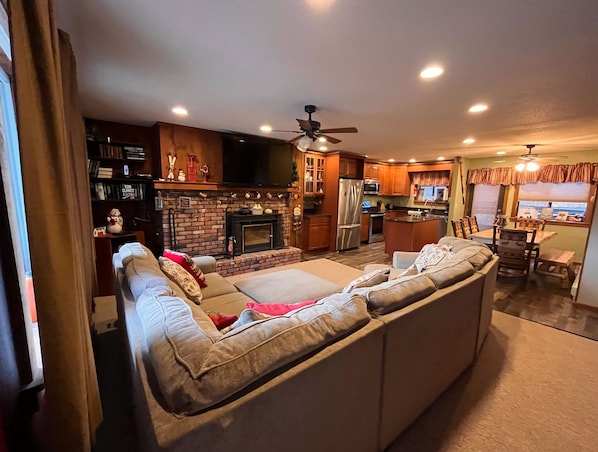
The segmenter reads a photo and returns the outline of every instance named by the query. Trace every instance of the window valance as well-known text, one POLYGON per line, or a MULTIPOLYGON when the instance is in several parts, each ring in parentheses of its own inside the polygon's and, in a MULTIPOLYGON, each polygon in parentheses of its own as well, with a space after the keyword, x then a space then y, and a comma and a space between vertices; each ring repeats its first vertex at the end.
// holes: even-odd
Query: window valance
POLYGON ((410 173, 413 183, 417 185, 431 186, 442 185, 450 185, 450 171, 424 171, 422 172, 418 172, 410 173))
POLYGON ((490 168, 474 169, 468 171, 467 184, 505 185, 519 185, 538 182, 560 183, 571 182, 579 182, 590 183, 598 180, 598 163, 584 162, 568 165, 564 164, 552 165, 547 165, 534 172, 528 171, 519 172, 510 167, 490 168))

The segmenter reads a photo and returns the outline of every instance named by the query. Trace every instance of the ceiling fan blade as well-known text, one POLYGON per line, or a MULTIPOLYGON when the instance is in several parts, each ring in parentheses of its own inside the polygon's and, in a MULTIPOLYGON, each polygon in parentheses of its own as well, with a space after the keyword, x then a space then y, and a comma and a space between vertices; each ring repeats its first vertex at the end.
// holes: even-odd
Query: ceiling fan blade
POLYGON ((299 134, 303 132, 300 131, 294 130, 284 130, 274 129, 270 131, 273 132, 286 132, 299 134))
POLYGON ((299 135, 295 137, 290 140, 289 141, 289 142, 294 143, 298 141, 304 136, 306 135, 302 134, 300 135, 299 135))
POLYGON ((358 132, 357 128, 353 127, 346 127, 344 128, 339 128, 321 129, 320 132, 325 133, 356 133, 358 132))
POLYGON ((309 120, 299 119, 295 119, 297 120, 299 124, 301 129, 307 132, 312 130, 311 122, 309 120))
POLYGON ((322 134, 318 134, 318 137, 322 137, 326 139, 326 141, 327 141, 333 144, 337 144, 341 142, 342 140, 326 135, 322 134))

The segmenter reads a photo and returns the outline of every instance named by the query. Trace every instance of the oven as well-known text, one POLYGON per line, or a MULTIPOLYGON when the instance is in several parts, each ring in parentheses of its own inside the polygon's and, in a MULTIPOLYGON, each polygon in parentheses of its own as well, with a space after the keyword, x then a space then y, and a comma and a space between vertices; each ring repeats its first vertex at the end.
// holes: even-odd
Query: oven
POLYGON ((384 240, 384 221, 385 213, 371 213, 369 216, 369 230, 368 243, 372 243, 382 241, 384 240))

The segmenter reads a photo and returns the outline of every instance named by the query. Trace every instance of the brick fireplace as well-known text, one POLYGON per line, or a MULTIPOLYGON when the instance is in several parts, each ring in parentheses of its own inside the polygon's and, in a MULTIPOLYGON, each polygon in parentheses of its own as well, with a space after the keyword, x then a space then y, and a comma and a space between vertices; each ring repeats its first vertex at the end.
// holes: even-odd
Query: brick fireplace
POLYGON ((235 256, 242 254, 270 250, 280 249, 283 247, 282 226, 282 215, 277 213, 257 215, 250 215, 232 212, 227 213, 227 243, 229 254, 231 250, 235 256))
MULTIPOLYGON (((264 209, 271 209, 277 213, 278 223, 277 227, 280 232, 274 248, 280 248, 291 244, 290 236, 291 226, 291 209, 289 205, 289 193, 283 192, 279 193, 273 192, 269 198, 266 192, 260 192, 260 198, 257 197, 258 192, 249 192, 250 198, 245 197, 245 192, 225 192, 219 191, 207 192, 199 192, 167 191, 163 190, 161 194, 164 201, 164 209, 162 213, 163 242, 165 248, 172 248, 193 255, 223 255, 227 253, 227 215, 237 214, 243 205, 251 207, 258 202, 264 209), (189 207, 180 208, 179 197, 190 197, 189 207)), ((260 216, 244 215, 248 220, 258 218, 264 220, 271 216, 265 214, 260 216)))

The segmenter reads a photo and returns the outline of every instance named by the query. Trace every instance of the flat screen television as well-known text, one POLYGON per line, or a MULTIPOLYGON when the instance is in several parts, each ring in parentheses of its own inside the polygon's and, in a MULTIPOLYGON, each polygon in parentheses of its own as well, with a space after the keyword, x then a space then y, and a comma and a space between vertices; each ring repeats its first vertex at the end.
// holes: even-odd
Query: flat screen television
POLYGON ((244 135, 230 134, 223 134, 223 183, 230 186, 285 188, 290 186, 292 179, 293 145, 284 141, 244 135))

